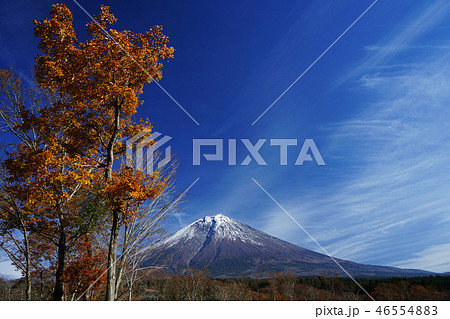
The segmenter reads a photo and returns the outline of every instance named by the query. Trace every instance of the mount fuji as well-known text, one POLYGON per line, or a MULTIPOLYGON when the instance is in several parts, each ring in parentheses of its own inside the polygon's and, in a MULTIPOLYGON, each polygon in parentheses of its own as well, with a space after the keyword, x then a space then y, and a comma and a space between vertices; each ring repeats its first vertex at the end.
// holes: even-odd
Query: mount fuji
MULTIPOLYGON (((329 256, 300 247, 267 234, 226 216, 219 214, 214 216, 207 216, 196 221, 155 244, 146 254, 142 267, 157 266, 164 267, 174 273, 184 273, 189 269, 199 269, 206 267, 209 271, 209 276, 217 278, 229 278, 240 277, 261 278, 268 277, 269 273, 293 271, 297 276, 314 276, 332 273, 344 277, 344 272, 329 256)), ((355 277, 424 276, 434 274, 427 271, 361 264, 336 258, 335 260, 349 273, 355 277)))

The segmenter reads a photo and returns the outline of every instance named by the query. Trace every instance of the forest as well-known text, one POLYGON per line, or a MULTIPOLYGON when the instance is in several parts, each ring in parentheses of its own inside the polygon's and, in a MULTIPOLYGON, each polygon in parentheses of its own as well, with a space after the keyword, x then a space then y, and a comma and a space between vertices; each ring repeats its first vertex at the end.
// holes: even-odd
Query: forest
MULTIPOLYGON (((369 300, 368 296, 350 279, 327 275, 315 277, 296 277, 292 272, 285 274, 279 273, 271 274, 269 278, 261 279, 238 278, 234 279, 212 279, 207 277, 207 270, 191 270, 186 274, 170 275, 163 271, 147 270, 143 269, 138 275, 133 285, 127 283, 120 288, 117 300, 156 301, 362 301, 369 300)), ((427 277, 369 279, 357 278, 358 282, 378 301, 429 301, 450 300, 450 276, 431 276, 427 277)), ((8 280, 0 279, 0 300, 21 300, 25 299, 24 290, 25 284, 23 280, 8 280)), ((32 292, 32 300, 51 300, 53 283, 47 278, 36 280, 32 292)), ((99 295, 84 295, 80 300, 103 300, 105 296, 99 295)), ((72 294, 67 300, 77 300, 77 294, 72 294)))

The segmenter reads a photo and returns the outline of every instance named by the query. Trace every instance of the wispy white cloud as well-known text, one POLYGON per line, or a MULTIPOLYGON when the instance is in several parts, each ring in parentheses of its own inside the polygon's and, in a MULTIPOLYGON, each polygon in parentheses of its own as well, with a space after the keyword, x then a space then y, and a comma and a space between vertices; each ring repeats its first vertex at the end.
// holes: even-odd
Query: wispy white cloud
POLYGON ((380 43, 364 47, 368 54, 364 60, 356 67, 336 80, 331 89, 335 89, 348 80, 359 76, 363 73, 370 71, 374 68, 387 63, 398 54, 414 47, 416 48, 419 46, 430 49, 433 47, 440 49, 449 45, 446 43, 438 45, 432 44, 423 44, 417 45, 414 41, 419 39, 432 29, 448 16, 450 9, 450 3, 445 0, 433 1, 431 5, 427 2, 428 6, 417 15, 408 18, 408 22, 404 26, 400 26, 400 31, 396 30, 380 43))
MULTIPOLYGON (((435 242, 448 241, 448 233, 450 209, 450 172, 446 169, 450 155, 450 134, 447 129, 450 118, 450 111, 447 104, 450 97, 450 69, 445 62, 450 57, 446 56, 431 62, 423 63, 421 67, 406 71, 402 75, 390 76, 378 75, 364 78, 362 84, 367 88, 378 91, 380 99, 360 114, 356 118, 340 124, 331 137, 330 143, 334 149, 346 149, 353 159, 353 163, 358 163, 362 166, 348 173, 346 184, 325 201, 325 211, 337 225, 345 225, 343 229, 334 231, 321 236, 323 240, 327 241, 331 251, 340 256, 375 262, 381 252, 376 247, 385 247, 383 254, 392 256, 391 248, 395 251, 402 248, 402 253, 396 252, 398 258, 435 242), (333 236, 349 235, 347 239, 333 242, 333 236)), ((423 263, 422 268, 428 265, 423 263)))
MULTIPOLYGON (((366 263, 385 264, 439 271, 450 271, 448 258, 438 261, 434 258, 448 254, 449 235, 450 219, 450 173, 448 169, 450 156, 450 110, 447 105, 450 98, 450 69, 448 62, 450 55, 439 47, 428 49, 426 57, 410 55, 410 61, 387 61, 400 50, 405 49, 413 39, 428 30, 448 12, 450 5, 441 1, 436 1, 416 19, 396 35, 385 47, 372 50, 369 55, 351 74, 360 78, 356 83, 359 91, 364 90, 368 98, 358 114, 346 121, 334 123, 327 127, 328 145, 322 152, 335 163, 329 167, 340 167, 341 171, 335 173, 337 178, 329 185, 303 195, 291 191, 293 199, 282 203, 291 214, 310 227, 311 234, 335 256, 366 263), (388 68, 391 62, 396 63, 397 68, 388 68)), ((288 224, 293 222, 282 218, 275 211, 267 210, 271 217, 264 228, 285 239, 313 249, 318 249, 304 236, 300 237, 301 230, 288 224), (273 218, 277 218, 277 226, 273 226, 273 218)))
POLYGON ((405 268, 423 268, 431 270, 435 272, 448 272, 450 269, 450 243, 443 243, 445 244, 435 245, 431 246, 413 255, 415 256, 410 259, 395 263, 392 265, 395 266, 405 268))
MULTIPOLYGON (((448 50, 450 47, 450 43, 444 44, 446 43, 442 44, 438 44, 434 45, 430 44, 410 45, 405 45, 400 48, 402 50, 406 50, 427 49, 437 49, 448 50)), ((365 52, 366 51, 372 51, 379 52, 383 51, 387 52, 391 51, 392 52, 399 50, 399 48, 396 44, 392 47, 390 47, 386 45, 369 45, 364 47, 365 52)))

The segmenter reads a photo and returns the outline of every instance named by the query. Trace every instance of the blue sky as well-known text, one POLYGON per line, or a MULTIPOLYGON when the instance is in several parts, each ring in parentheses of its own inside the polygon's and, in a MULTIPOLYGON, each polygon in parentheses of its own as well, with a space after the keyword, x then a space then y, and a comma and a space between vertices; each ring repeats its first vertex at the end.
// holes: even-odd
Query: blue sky
MULTIPOLYGON (((425 269, 439 272, 450 271, 450 129, 450 110, 448 106, 450 95, 450 2, 443 0, 378 1, 255 125, 251 125, 267 107, 374 2, 365 0, 321 1, 145 1, 77 1, 91 13, 96 14, 101 3, 109 4, 119 21, 116 28, 139 32, 161 23, 176 50, 174 59, 165 64, 161 84, 199 122, 199 127, 155 84, 148 85, 143 96, 145 102, 136 117, 149 117, 157 131, 170 136, 172 151, 180 160, 178 186, 181 190, 200 178, 192 188, 183 212, 169 223, 168 232, 173 231, 203 216, 221 213, 298 245, 321 252, 305 233, 252 181, 253 177, 334 256, 363 263, 425 269), (268 165, 263 167, 256 165, 254 160, 247 166, 227 166, 225 162, 204 162, 199 166, 192 167, 192 138, 250 139, 254 143, 261 138, 297 138, 300 145, 289 147, 288 166, 279 166, 279 150, 267 141, 260 151, 268 165), (322 167, 307 161, 302 167, 293 165, 305 138, 313 138, 327 165, 322 167)), ((12 66, 25 75, 30 74, 37 51, 31 20, 46 18, 52 1, 22 0, 3 4, 0 9, 0 67, 12 66)), ((87 36, 83 27, 89 19, 73 1, 66 1, 74 14, 75 26, 81 38, 87 36)), ((245 148, 238 143, 238 165, 247 155, 245 148)), ((0 272, 7 273, 9 268, 3 262, 0 272)))

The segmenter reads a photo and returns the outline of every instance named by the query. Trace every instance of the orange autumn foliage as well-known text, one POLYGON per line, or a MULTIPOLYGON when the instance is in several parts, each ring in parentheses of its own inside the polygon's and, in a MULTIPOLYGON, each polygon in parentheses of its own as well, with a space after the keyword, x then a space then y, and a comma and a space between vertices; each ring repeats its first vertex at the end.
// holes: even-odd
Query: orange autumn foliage
MULTIPOLYGON (((41 129, 42 138, 50 145, 56 148, 56 159, 55 168, 58 164, 67 165, 63 175, 50 176, 60 184, 76 186, 77 192, 63 198, 72 200, 79 194, 79 190, 85 188, 95 189, 103 204, 107 207, 111 223, 109 250, 108 254, 107 299, 112 300, 114 295, 114 277, 119 231, 124 220, 138 217, 140 207, 145 200, 153 198, 165 187, 165 181, 156 175, 148 177, 139 172, 134 172, 124 167, 114 170, 114 162, 124 150, 123 141, 143 130, 152 128, 148 120, 137 123, 133 118, 138 108, 143 102, 140 98, 145 84, 162 78, 162 61, 172 58, 174 49, 167 46, 168 37, 163 34, 161 26, 156 26, 145 32, 135 33, 127 30, 119 31, 112 27, 117 20, 107 6, 102 6, 99 15, 95 16, 95 20, 87 24, 88 39, 84 42, 79 39, 73 27, 73 17, 71 11, 63 4, 52 5, 51 17, 40 21, 35 21, 35 34, 40 40, 39 47, 41 54, 36 57, 35 74, 39 87, 50 94, 53 101, 40 110, 36 119, 41 129)), ((55 290, 55 298, 59 299, 63 295, 61 286, 55 290)), ((55 190, 60 196, 54 201, 61 204, 61 197, 66 193, 55 190)), ((77 213, 76 207, 64 206, 77 213)))
POLYGON ((74 30, 72 13, 64 4, 52 5, 50 18, 34 22, 40 50, 34 69, 38 88, 31 89, 27 99, 20 79, 7 70, 0 70, 0 95, 12 93, 13 109, 5 108, 10 132, 20 139, 4 155, 1 166, 5 173, 0 188, 9 200, 0 211, 0 222, 5 221, 9 232, 20 226, 32 251, 25 254, 32 264, 32 275, 45 272, 54 274, 55 288, 53 294, 54 300, 61 300, 75 296, 95 283, 84 298, 97 300, 102 293, 102 285, 106 279, 110 285, 110 277, 100 276, 107 269, 114 270, 119 230, 125 222, 139 217, 143 202, 156 196, 167 186, 165 179, 157 174, 149 176, 126 167, 116 168, 114 163, 125 149, 123 141, 143 130, 153 128, 148 120, 136 122, 133 118, 138 108, 143 102, 140 98, 145 84, 162 78, 162 61, 172 58, 174 49, 167 46, 168 37, 163 34, 161 25, 144 32, 119 31, 112 28, 117 19, 109 11, 109 7, 103 6, 93 22, 87 23, 88 39, 82 42, 74 30), (100 239, 105 237, 106 227, 110 227, 111 240, 108 248, 100 239), (17 216, 21 217, 17 223, 10 223, 17 216), (93 275, 101 278, 95 282, 93 275))
POLYGON ((46 19, 40 22, 35 21, 35 34, 40 40, 39 47, 43 54, 36 58, 35 72, 39 85, 57 94, 59 102, 46 109, 42 116, 47 122, 46 127, 64 126, 68 129, 64 132, 67 137, 66 146, 77 151, 85 156, 102 157, 107 148, 113 134, 117 130, 114 148, 115 153, 120 152, 123 147, 121 140, 134 134, 149 126, 149 122, 135 123, 132 118, 141 102, 139 98, 145 84, 162 77, 160 60, 172 58, 174 49, 167 46, 168 37, 163 35, 161 26, 154 27, 149 31, 141 33, 134 33, 130 31, 118 31, 110 27, 118 20, 109 11, 109 7, 102 5, 100 14, 96 18, 96 22, 87 23, 88 33, 91 39, 84 42, 79 41, 72 26, 72 12, 64 5, 54 5, 51 14, 52 19, 46 19), (59 116, 63 113, 64 117, 59 116))
POLYGON ((78 247, 69 255, 63 278, 66 286, 66 292, 70 299, 75 299, 81 296, 82 300, 99 300, 101 296, 106 277, 104 262, 107 253, 97 244, 94 238, 88 236, 84 236, 78 243, 78 247))
POLYGON ((101 197, 107 200, 108 206, 114 209, 120 210, 124 212, 125 217, 133 217, 132 215, 134 210, 139 209, 140 206, 145 200, 153 198, 162 191, 165 185, 165 179, 159 179, 157 174, 150 176, 146 175, 142 172, 133 170, 127 167, 121 167, 118 171, 114 172, 111 179, 106 181, 105 185, 100 194, 101 197))

